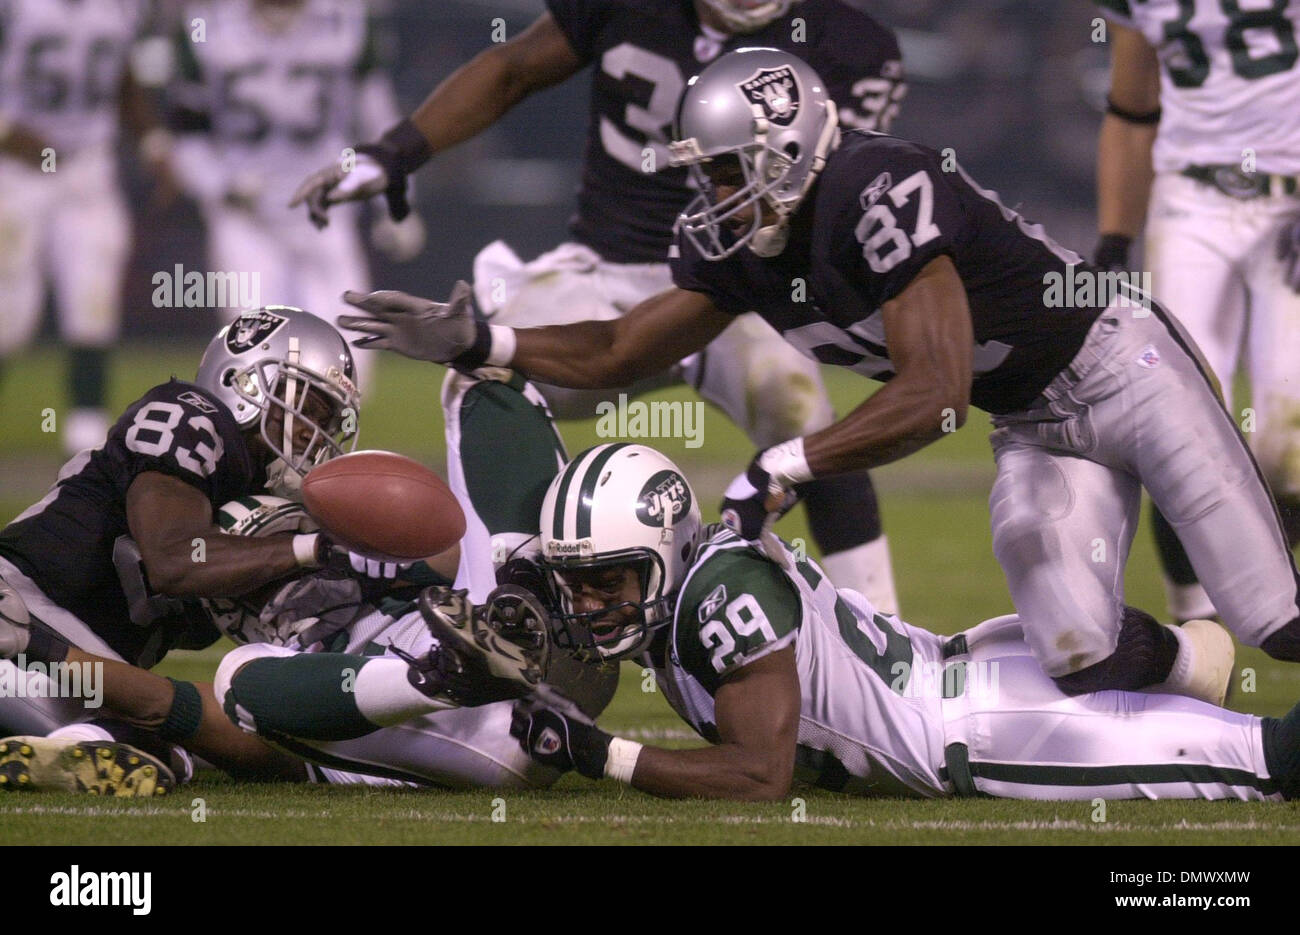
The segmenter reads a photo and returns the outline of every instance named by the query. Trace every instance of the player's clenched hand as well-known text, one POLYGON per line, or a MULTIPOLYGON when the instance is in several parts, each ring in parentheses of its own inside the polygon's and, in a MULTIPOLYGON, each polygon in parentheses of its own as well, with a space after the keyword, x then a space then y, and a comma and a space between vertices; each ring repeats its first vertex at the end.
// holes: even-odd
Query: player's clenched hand
POLYGON ((1284 229, 1278 243, 1277 250, 1278 259, 1282 261, 1284 282, 1294 291, 1300 294, 1300 217, 1296 217, 1284 229))
POLYGON ((476 321, 472 309, 472 290, 466 282, 458 281, 448 301, 439 303, 397 291, 386 290, 365 294, 349 291, 344 294, 344 301, 366 312, 368 316, 346 315, 337 319, 340 326, 352 331, 361 332, 364 336, 353 341, 354 347, 392 350, 414 359, 440 363, 462 363, 473 357, 480 342, 485 346, 491 342, 486 324, 476 321))
POLYGON ((797 503, 799 495, 792 489, 794 484, 811 479, 803 453, 802 439, 795 439, 761 451, 754 457, 745 473, 737 476, 726 489, 721 512, 722 522, 768 557, 784 567, 786 563, 784 550, 770 527, 797 503))
POLYGON ((312 223, 318 228, 324 228, 328 222, 327 212, 330 205, 346 201, 364 200, 376 195, 386 193, 390 186, 389 175, 380 163, 370 155, 358 152, 352 159, 335 161, 311 174, 298 187, 288 205, 292 209, 305 202, 312 223))
POLYGON ((376 558, 354 551, 323 532, 317 534, 316 550, 318 563, 323 567, 331 568, 337 571, 345 572, 350 568, 353 573, 362 577, 391 580, 409 564, 376 558))
POLYGON ((597 779, 604 777, 612 736, 599 729, 574 706, 551 692, 541 700, 537 697, 516 702, 513 710, 510 731, 527 753, 538 763, 563 771, 574 769, 588 778, 597 779))

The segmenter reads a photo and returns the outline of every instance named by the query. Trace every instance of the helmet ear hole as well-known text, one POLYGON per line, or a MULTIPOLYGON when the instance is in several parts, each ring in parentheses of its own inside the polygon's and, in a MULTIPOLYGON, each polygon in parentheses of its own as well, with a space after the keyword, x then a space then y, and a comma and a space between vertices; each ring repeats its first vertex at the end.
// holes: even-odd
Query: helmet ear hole
POLYGON ((220 379, 221 385, 228 387, 232 385, 236 372, 237 372, 235 368, 230 368, 224 371, 220 379))
POLYGON ((795 140, 791 140, 784 145, 783 152, 794 162, 798 160, 801 150, 799 142, 795 140))

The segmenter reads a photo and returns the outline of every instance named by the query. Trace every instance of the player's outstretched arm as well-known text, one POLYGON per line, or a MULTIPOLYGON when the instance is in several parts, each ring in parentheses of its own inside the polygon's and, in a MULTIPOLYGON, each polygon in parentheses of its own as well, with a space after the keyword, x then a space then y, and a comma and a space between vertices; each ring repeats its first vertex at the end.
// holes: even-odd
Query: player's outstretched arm
POLYGON ((210 502, 198 489, 177 478, 161 472, 147 471, 135 477, 127 491, 126 506, 128 525, 143 560, 150 584, 159 592, 174 597, 236 597, 301 569, 294 551, 294 535, 289 533, 261 538, 225 535, 214 523, 210 502))
POLYGON ((973 328, 965 289, 949 257, 942 255, 930 261, 904 290, 881 307, 885 333, 896 376, 859 407, 835 424, 804 439, 804 455, 813 477, 875 467, 901 458, 939 439, 946 431, 964 424, 970 399, 973 359, 973 328))
POLYGON ((521 701, 516 707, 511 731, 537 761, 563 769, 575 769, 592 779, 608 775, 654 795, 677 798, 698 797, 761 801, 779 800, 788 794, 793 778, 801 696, 793 646, 788 646, 740 667, 723 682, 715 694, 715 716, 720 743, 703 749, 673 750, 649 747, 609 735, 571 711, 521 701))
POLYGON ((1121 269, 1127 266, 1129 243, 1139 234, 1146 211, 1153 175, 1151 152, 1158 128, 1160 94, 1158 58, 1155 51, 1138 31, 1110 22, 1111 84, 1108 100, 1108 111, 1103 119, 1098 144, 1097 180, 1098 190, 1098 229, 1102 236, 1092 260, 1106 268, 1121 269))
POLYGON ((331 163, 305 179, 290 199, 290 208, 305 203, 314 224, 325 227, 329 205, 386 194, 392 219, 400 221, 410 212, 406 194, 406 178, 436 153, 479 134, 530 93, 563 81, 585 66, 551 15, 547 12, 516 38, 483 51, 439 84, 408 120, 400 121, 377 141, 356 147, 356 159, 331 163))

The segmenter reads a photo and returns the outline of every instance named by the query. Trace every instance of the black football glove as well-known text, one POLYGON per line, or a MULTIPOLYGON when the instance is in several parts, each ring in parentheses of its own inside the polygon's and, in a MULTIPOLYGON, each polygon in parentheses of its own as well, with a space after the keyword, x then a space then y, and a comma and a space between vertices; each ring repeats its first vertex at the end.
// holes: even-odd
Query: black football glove
POLYGON ((612 735, 601 730, 574 705, 557 692, 542 685, 531 698, 518 701, 513 708, 510 732, 519 741, 522 748, 538 763, 563 771, 574 769, 587 778, 599 779, 604 777, 612 735))
POLYGON ((312 223, 319 228, 327 226, 329 205, 345 201, 363 200, 378 194, 384 194, 393 221, 401 221, 411 213, 407 195, 407 177, 427 161, 432 153, 427 140, 409 120, 403 120, 384 134, 377 143, 354 146, 356 157, 349 166, 339 161, 315 172, 302 182, 291 198, 289 208, 305 203, 312 223))
POLYGON ((1295 218, 1283 230, 1277 245, 1277 258, 1282 262, 1284 282, 1296 293, 1300 293, 1300 218, 1295 218))
POLYGON ((1129 266, 1129 253, 1132 241, 1130 237, 1120 234, 1102 234, 1093 252, 1092 264, 1105 271, 1112 272, 1126 271, 1129 266))
POLYGON ((338 318, 339 327, 364 335, 352 341, 354 346, 374 350, 391 350, 413 359, 446 364, 468 372, 484 364, 489 354, 492 340, 488 325, 475 316, 472 289, 464 280, 457 282, 447 302, 440 303, 393 290, 384 290, 363 294, 348 290, 343 297, 345 301, 367 313, 367 315, 343 315, 338 318))
POLYGON ((384 580, 393 580, 401 570, 410 564, 370 556, 353 550, 323 531, 318 533, 317 546, 317 560, 320 566, 333 572, 348 573, 365 578, 384 580))

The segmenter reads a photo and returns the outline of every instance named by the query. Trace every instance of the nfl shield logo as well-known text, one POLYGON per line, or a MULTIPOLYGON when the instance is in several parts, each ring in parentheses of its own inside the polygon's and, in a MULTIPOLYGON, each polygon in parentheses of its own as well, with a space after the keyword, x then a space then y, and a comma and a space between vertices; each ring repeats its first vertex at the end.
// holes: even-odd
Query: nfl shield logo
POLYGON ((797 115, 801 98, 797 75, 790 66, 780 66, 775 68, 762 68, 737 86, 750 102, 761 106, 765 119, 778 126, 789 126, 797 115))
POLYGON ((556 753, 561 748, 561 741, 559 736, 554 729, 546 727, 538 738, 534 746, 535 752, 542 755, 548 755, 556 753))
POLYGON ((225 341, 228 350, 233 354, 241 354, 256 346, 274 333, 289 320, 285 317, 262 309, 243 313, 229 326, 225 341))

